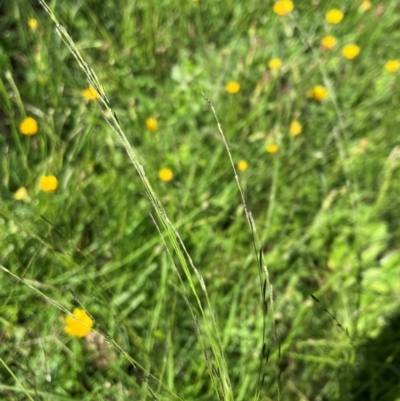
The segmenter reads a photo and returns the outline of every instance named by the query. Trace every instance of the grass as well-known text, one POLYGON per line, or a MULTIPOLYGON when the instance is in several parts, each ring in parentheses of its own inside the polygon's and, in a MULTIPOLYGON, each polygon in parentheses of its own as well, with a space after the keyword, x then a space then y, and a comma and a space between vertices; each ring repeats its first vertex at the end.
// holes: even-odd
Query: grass
POLYGON ((1 159, 0 210, 0 399, 15 400, 246 400, 394 400, 400 397, 398 328, 400 255, 398 122, 399 118, 399 71, 390 74, 384 67, 387 60, 398 58, 400 9, 396 1, 372 2, 372 8, 361 13, 360 2, 296 2, 293 14, 279 18, 267 2, 140 0, 129 2, 48 3, 52 16, 36 1, 5 4, 0 52, 1 159), (85 309, 95 321, 94 331, 82 340, 64 334, 64 318, 76 307, 85 309), (18 126, 26 115, 37 119, 40 131, 34 136, 22 136, 18 126), (55 193, 42 192, 38 186, 40 176, 55 175, 60 183, 55 193), (310 100, 306 94, 317 84, 329 89, 329 97, 320 103, 310 100), (325 13, 336 6, 346 13, 340 25, 329 25, 324 20, 325 13), (351 62, 341 55, 342 46, 355 42, 362 50, 351 62), (105 94, 97 101, 86 101, 82 95, 89 82, 105 94), (320 40, 327 34, 336 36, 339 44, 330 51, 321 49, 320 40), (157 171, 166 167, 173 171, 173 181, 160 182, 157 171), (228 94, 224 88, 233 79, 242 85, 238 94, 228 94), (296 137, 288 132, 292 120, 299 120, 303 131, 296 137), (13 196, 19 187, 27 187, 28 198, 17 201, 13 196), (283 60, 281 69, 269 70, 268 61, 277 57, 283 60), (157 132, 146 131, 146 118, 157 119, 157 132), (249 162, 247 171, 232 170, 240 159, 249 162), (67 29, 57 36, 54 19, 67 29), (278 144, 277 153, 267 153, 266 145, 278 144), (36 31, 27 24, 31 17, 39 21, 36 31), (237 175, 249 214, 244 206, 237 175))

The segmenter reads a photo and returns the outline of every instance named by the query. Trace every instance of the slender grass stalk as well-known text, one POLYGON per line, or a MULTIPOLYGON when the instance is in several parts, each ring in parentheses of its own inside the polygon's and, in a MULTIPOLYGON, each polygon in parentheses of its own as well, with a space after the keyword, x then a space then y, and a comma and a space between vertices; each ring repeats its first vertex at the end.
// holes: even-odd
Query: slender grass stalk
MULTIPOLYGON (((220 399, 226 401, 234 400, 227 367, 218 333, 219 332, 218 325, 212 312, 212 307, 203 278, 191 259, 178 232, 169 218, 164 208, 152 187, 146 176, 144 168, 139 162, 136 152, 129 142, 121 126, 115 113, 112 109, 104 88, 101 84, 95 72, 85 61, 67 30, 61 25, 55 15, 44 0, 39 0, 40 3, 55 23, 57 32, 68 48, 85 74, 89 84, 97 91, 100 96, 99 105, 104 113, 105 119, 112 130, 117 136, 123 145, 128 156, 141 179, 147 195, 166 234, 170 245, 174 249, 191 290, 196 300, 198 310, 201 316, 205 331, 206 340, 216 366, 217 374, 221 379, 219 388, 215 389, 220 399), (205 305, 203 305, 194 280, 195 275, 206 298, 205 305), (205 308, 210 311, 209 315, 205 308)), ((212 378, 215 373, 212 369, 209 373, 212 378)))
MULTIPOLYGON (((227 151, 230 162, 241 198, 244 211, 251 233, 255 255, 258 260, 259 272, 260 292, 262 300, 262 305, 265 312, 268 312, 268 301, 269 300, 272 317, 275 317, 273 293, 273 287, 270 278, 267 265, 263 263, 263 252, 256 231, 255 223, 251 213, 248 209, 245 196, 236 169, 230 149, 229 143, 223 131, 214 107, 212 103, 204 93, 201 93, 207 102, 215 118, 219 132, 223 140, 224 145, 227 151), (267 289, 268 284, 268 299, 266 295, 267 289)), ((255 395, 255 400, 259 399, 260 395, 260 387, 263 381, 263 368, 266 361, 264 353, 265 353, 265 347, 266 331, 267 331, 265 314, 263 314, 262 350, 260 358, 259 379, 259 387, 255 395)), ((273 333, 276 333, 275 321, 273 318, 273 333)), ((280 393, 279 386, 279 382, 277 382, 278 390, 278 398, 280 393)), ((277 341, 276 336, 274 336, 275 342, 277 341)))

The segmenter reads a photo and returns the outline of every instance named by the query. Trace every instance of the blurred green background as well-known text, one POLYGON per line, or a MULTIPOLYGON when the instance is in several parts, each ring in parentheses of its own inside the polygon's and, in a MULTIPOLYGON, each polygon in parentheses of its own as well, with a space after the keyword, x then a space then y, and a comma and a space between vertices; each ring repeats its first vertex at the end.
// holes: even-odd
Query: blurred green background
POLYGON ((400 4, 396 1, 295 1, 293 11, 284 16, 276 15, 273 1, 183 0, 48 1, 49 7, 74 40, 77 49, 97 75, 113 109, 146 174, 207 286, 211 308, 196 276, 180 281, 173 265, 181 272, 178 258, 153 221, 154 210, 142 182, 120 140, 110 128, 99 100, 88 100, 82 92, 89 87, 85 75, 55 29, 55 24, 37 0, 1 1, 0 38, 0 400, 8 400, 270 400, 400 400, 400 224, 400 132, 400 4), (273 302, 265 315, 262 296, 264 276, 259 277, 259 263, 229 157, 212 111, 201 93, 211 100, 227 139, 234 164, 246 161, 235 168, 252 214, 272 286, 265 290, 273 302), (216 319, 218 329, 208 339, 213 345, 219 335, 221 358, 226 362, 230 385, 215 367, 192 286, 196 288, 209 320, 216 319), (65 317, 77 307, 86 309, 95 321, 94 331, 84 338, 75 338, 64 333, 65 317), (40 189, 41 176, 56 176, 59 188, 53 193, 40 189), (36 135, 23 135, 20 124, 27 116, 39 123, 36 135), (325 13, 338 7, 345 15, 338 24, 328 23, 325 13), (351 61, 341 53, 344 45, 359 45, 360 53, 351 61), (319 84, 328 90, 326 99, 313 99, 311 91, 319 84), (327 35, 336 37, 337 44, 330 50, 320 43, 327 35), (162 181, 158 171, 167 168, 174 174, 171 181, 162 181), (229 93, 229 82, 240 83, 237 93, 229 93))

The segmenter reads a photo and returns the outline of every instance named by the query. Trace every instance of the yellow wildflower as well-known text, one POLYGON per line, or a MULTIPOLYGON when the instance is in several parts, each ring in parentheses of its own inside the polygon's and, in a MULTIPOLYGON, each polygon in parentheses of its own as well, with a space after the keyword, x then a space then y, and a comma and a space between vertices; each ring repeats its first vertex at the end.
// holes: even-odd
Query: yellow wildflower
POLYGON ((328 90, 324 87, 320 85, 318 85, 316 86, 307 92, 307 96, 313 100, 321 102, 319 101, 321 101, 328 97, 328 90))
POLYGON ((358 45, 354 44, 350 44, 345 46, 344 47, 342 50, 342 55, 346 58, 350 60, 351 60, 357 57, 360 52, 360 48, 358 45))
POLYGON ((392 73, 397 71, 400 67, 400 61, 398 60, 388 60, 385 64, 385 68, 388 72, 392 72, 392 73))
POLYGON ((28 25, 34 32, 38 27, 38 21, 34 18, 30 18, 28 21, 28 25))
POLYGON ((38 125, 37 121, 34 118, 30 117, 26 117, 20 124, 19 128, 20 132, 24 135, 29 135, 27 136, 35 135, 38 131, 38 125))
POLYGON ((23 200, 27 198, 28 194, 27 189, 24 187, 20 187, 14 194, 14 199, 17 200, 23 200))
POLYGON ((49 176, 43 176, 40 178, 39 185, 40 189, 46 192, 50 192, 51 193, 55 192, 58 186, 58 181, 56 177, 52 175, 47 175, 49 176))
POLYGON ((296 136, 300 134, 302 131, 302 126, 299 121, 295 120, 294 119, 291 123, 290 128, 290 133, 292 136, 296 136))
POLYGON ((236 81, 230 81, 226 86, 226 90, 229 94, 233 94, 237 93, 240 89, 240 84, 236 81))
POLYGON ((365 150, 367 147, 369 143, 368 139, 366 138, 362 138, 360 141, 359 145, 362 150, 365 150))
POLYGON ((337 24, 341 22, 344 16, 344 14, 341 10, 335 9, 329 10, 326 14, 325 18, 327 22, 333 24, 337 24))
POLYGON ((273 6, 273 10, 276 14, 280 16, 284 16, 288 14, 293 11, 294 7, 294 5, 292 1, 288 0, 279 0, 275 2, 273 6))
POLYGON ((151 117, 150 117, 146 119, 146 127, 150 132, 154 132, 156 131, 158 127, 157 120, 155 118, 151 117))
POLYGON ((277 152, 278 150, 279 149, 277 144, 273 143, 268 145, 267 144, 266 151, 269 153, 273 154, 277 152))
POLYGON ((337 42, 336 38, 333 36, 328 35, 321 39, 321 46, 325 49, 330 50, 336 46, 337 42))
POLYGON ((173 173, 171 169, 167 168, 163 168, 159 170, 158 175, 158 176, 161 181, 168 182, 172 180, 173 178, 173 173))
POLYGON ((364 1, 363 1, 359 8, 360 12, 364 12, 369 10, 371 7, 372 6, 371 1, 366 1, 368 0, 364 1))
POLYGON ((85 336, 90 333, 94 323, 87 313, 83 309, 74 308, 73 313, 74 317, 69 315, 65 317, 65 326, 64 330, 67 334, 81 338, 85 336))
POLYGON ((248 165, 247 161, 243 160, 240 160, 237 164, 237 166, 238 170, 242 171, 246 171, 248 167, 248 165))
POLYGON ((96 100, 100 98, 100 96, 93 86, 92 85, 88 85, 90 86, 86 89, 82 91, 82 94, 85 99, 89 101, 91 101, 96 100))
POLYGON ((272 70, 279 69, 282 65, 282 60, 278 58, 273 58, 275 59, 271 59, 268 63, 269 68, 272 70))

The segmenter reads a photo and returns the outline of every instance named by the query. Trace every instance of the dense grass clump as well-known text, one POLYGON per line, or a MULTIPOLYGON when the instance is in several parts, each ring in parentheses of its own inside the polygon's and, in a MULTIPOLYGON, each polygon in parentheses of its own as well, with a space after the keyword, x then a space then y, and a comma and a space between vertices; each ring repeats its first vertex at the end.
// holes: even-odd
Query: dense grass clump
POLYGON ((0 400, 249 400, 395 400, 400 397, 399 319, 400 261, 398 212, 400 207, 400 150, 398 132, 400 117, 400 6, 397 1, 258 1, 160 0, 55 2, 27 1, 6 2, 0 21, 0 152, 0 400))

